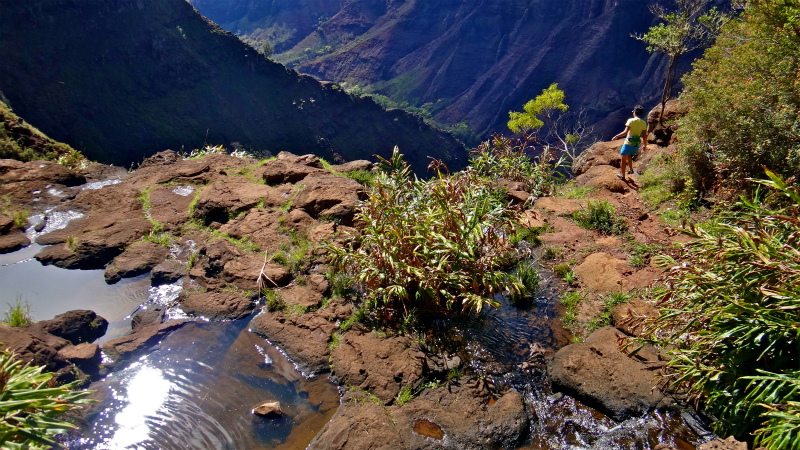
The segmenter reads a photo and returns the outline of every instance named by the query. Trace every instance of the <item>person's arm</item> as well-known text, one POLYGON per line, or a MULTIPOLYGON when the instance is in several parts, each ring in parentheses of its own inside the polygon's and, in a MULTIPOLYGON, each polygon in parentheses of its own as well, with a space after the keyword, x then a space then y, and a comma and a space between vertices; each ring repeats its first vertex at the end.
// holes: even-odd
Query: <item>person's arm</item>
POLYGON ((612 138, 612 141, 618 139, 627 135, 630 129, 630 127, 628 126, 626 126, 624 131, 616 135, 612 138))
POLYGON ((646 150, 647 146, 647 138, 648 134, 647 129, 646 129, 641 132, 642 145, 641 149, 642 151, 646 150))

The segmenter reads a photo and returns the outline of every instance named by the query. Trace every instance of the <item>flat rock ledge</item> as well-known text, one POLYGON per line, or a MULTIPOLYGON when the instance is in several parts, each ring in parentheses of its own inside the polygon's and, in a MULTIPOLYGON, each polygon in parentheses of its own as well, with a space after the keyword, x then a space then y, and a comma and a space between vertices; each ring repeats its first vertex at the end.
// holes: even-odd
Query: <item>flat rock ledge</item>
POLYGON ((657 388, 654 369, 662 367, 662 363, 648 364, 632 359, 619 350, 618 339, 627 336, 613 327, 604 327, 591 334, 585 342, 571 344, 558 351, 548 365, 549 376, 555 390, 562 391, 618 421, 640 416, 652 411, 666 408, 673 405, 673 400, 665 395, 657 388))
POLYGON ((464 450, 514 448, 527 436, 530 420, 525 410, 522 395, 513 389, 496 398, 488 394, 477 380, 470 380, 459 385, 442 386, 436 389, 423 391, 420 396, 401 406, 395 405, 387 407, 374 402, 363 391, 351 390, 343 396, 341 405, 332 419, 309 444, 307 450, 335 450, 443 449, 464 450))

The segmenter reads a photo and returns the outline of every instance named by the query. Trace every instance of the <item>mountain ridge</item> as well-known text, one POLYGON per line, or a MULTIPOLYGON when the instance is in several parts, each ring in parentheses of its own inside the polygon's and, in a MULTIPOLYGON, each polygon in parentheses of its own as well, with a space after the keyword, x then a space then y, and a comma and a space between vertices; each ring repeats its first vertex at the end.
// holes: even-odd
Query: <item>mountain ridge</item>
POLYGON ((79 1, 42 0, 5 7, 0 14, 0 27, 13 31, 0 40, 0 89, 17 113, 55 139, 68 143, 92 159, 126 165, 163 149, 197 148, 206 143, 238 144, 254 150, 312 152, 327 158, 368 159, 375 153, 388 157, 396 144, 401 148, 418 173, 425 173, 429 155, 461 168, 466 162, 467 152, 451 135, 431 129, 420 118, 401 111, 385 111, 371 100, 349 95, 333 84, 324 84, 274 63, 200 15, 187 1, 173 0, 145 2, 141 0, 79 1))

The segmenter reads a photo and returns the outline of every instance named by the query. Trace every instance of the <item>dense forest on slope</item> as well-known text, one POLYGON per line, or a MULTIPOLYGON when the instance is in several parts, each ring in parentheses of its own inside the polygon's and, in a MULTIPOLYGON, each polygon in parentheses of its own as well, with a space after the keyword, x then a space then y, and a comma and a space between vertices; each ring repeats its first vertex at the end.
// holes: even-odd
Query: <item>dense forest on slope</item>
POLYGON ((230 145, 235 142, 250 150, 312 152, 332 159, 335 152, 347 159, 371 158, 376 153, 388 156, 396 144, 408 155, 415 171, 424 173, 428 155, 448 160, 453 167, 464 166, 467 152, 451 135, 432 130, 419 118, 400 111, 386 112, 370 99, 352 97, 334 85, 326 85, 274 63, 200 15, 189 3, 179 0, 161 0, 149 2, 123 0, 70 2, 44 0, 6 5, 0 10, 0 29, 14 31, 0 36, 0 90, 14 111, 53 138, 62 141, 100 161, 127 165, 165 148, 190 150, 206 143, 230 145))
POLYGON ((561 2, 505 0, 491 2, 445 0, 436 2, 367 0, 340 2, 301 1, 293 2, 246 0, 191 0, 199 11, 229 30, 255 42, 268 40, 275 49, 274 59, 320 79, 348 83, 414 106, 425 106, 440 123, 452 124, 464 121, 479 134, 504 131, 508 111, 515 110, 555 81, 563 89, 573 110, 586 109, 588 119, 603 134, 614 131, 634 103, 652 104, 658 97, 664 70, 663 57, 649 55, 642 44, 631 38, 630 33, 643 32, 654 20, 645 1, 572 0, 561 2))

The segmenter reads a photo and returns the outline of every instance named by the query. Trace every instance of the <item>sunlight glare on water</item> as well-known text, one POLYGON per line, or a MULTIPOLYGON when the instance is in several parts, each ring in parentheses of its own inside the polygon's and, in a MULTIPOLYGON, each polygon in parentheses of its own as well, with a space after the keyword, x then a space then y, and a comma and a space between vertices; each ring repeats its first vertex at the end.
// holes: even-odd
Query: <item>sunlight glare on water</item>
POLYGON ((133 375, 131 380, 127 385, 126 395, 121 395, 116 391, 114 396, 117 401, 128 402, 127 406, 115 416, 115 422, 118 426, 113 437, 105 448, 112 449, 124 449, 148 439, 150 430, 146 418, 156 415, 168 398, 172 386, 160 369, 144 364, 139 364, 138 368, 132 367, 133 375))

